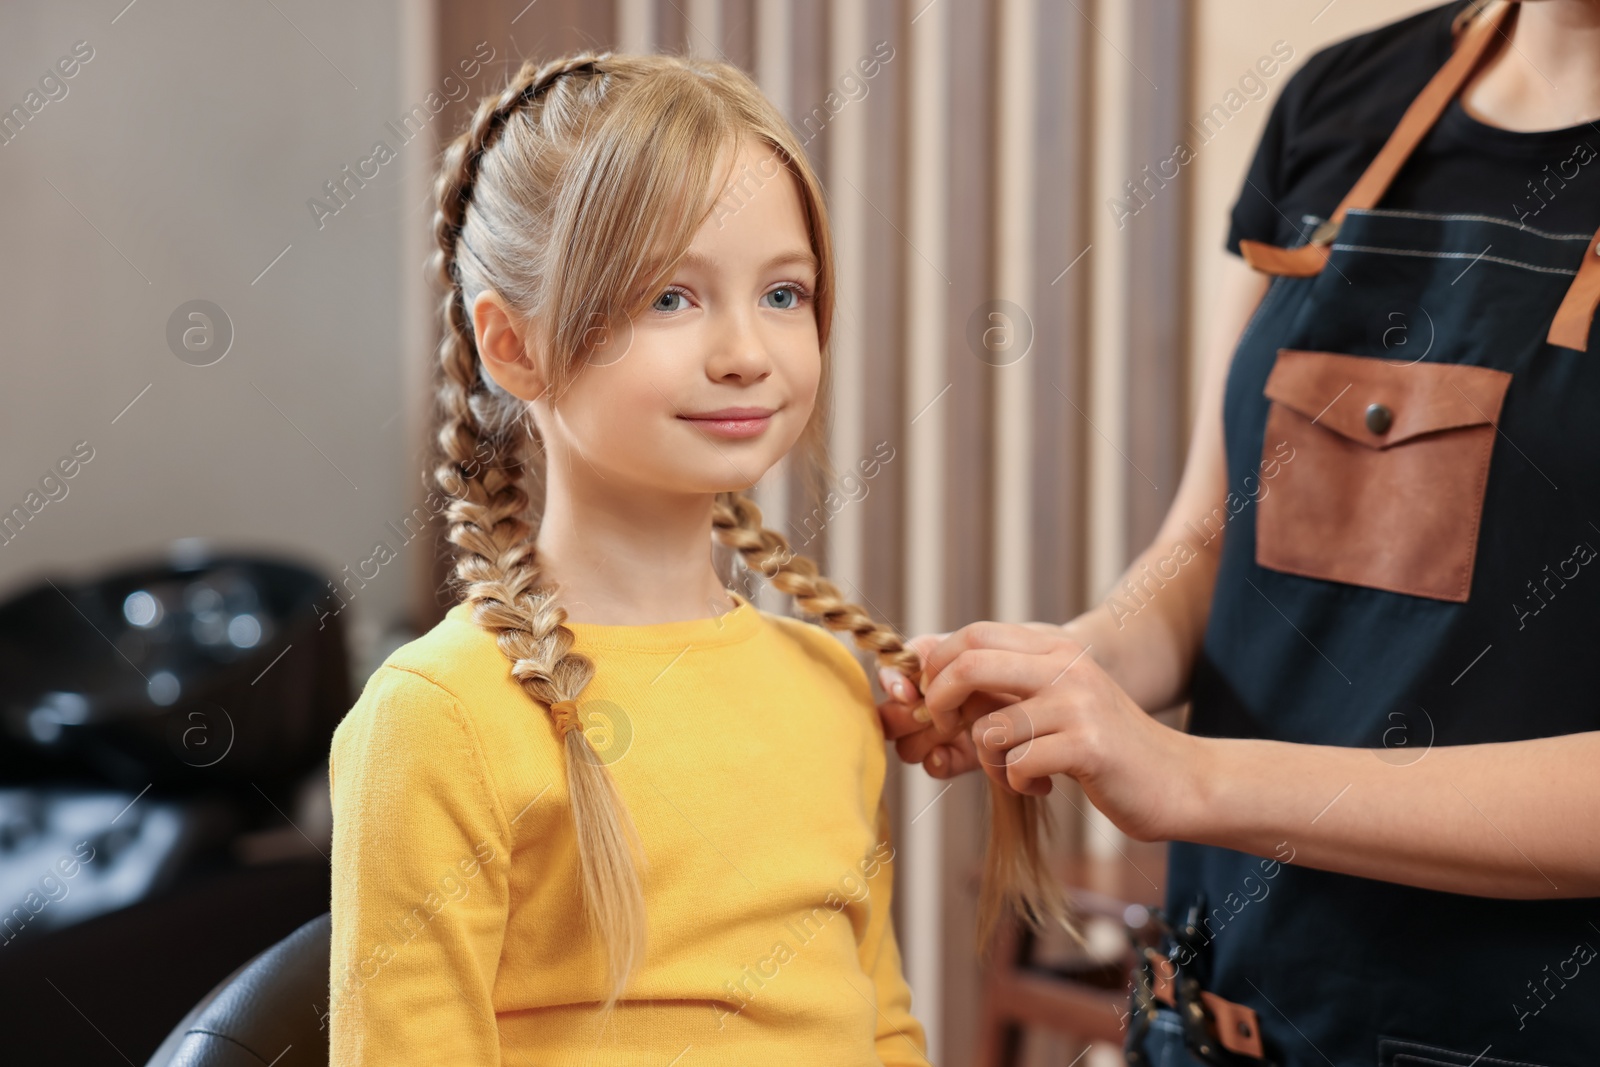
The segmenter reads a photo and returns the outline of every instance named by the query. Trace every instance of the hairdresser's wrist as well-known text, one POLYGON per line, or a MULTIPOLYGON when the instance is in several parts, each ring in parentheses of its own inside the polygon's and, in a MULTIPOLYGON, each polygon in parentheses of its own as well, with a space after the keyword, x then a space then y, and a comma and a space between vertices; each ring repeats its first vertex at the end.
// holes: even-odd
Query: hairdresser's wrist
POLYGON ((1119 640, 1116 628, 1103 605, 1096 605, 1063 623, 1053 627, 1056 633, 1067 638, 1082 647, 1087 655, 1120 685, 1127 687, 1118 666, 1120 660, 1117 655, 1119 640))
POLYGON ((1156 787, 1162 799, 1156 807, 1159 813, 1148 840, 1200 842, 1215 839, 1218 829, 1217 784, 1227 778, 1227 746, 1215 738, 1197 736, 1153 722, 1166 736, 1172 755, 1160 762, 1158 772, 1165 781, 1156 787))

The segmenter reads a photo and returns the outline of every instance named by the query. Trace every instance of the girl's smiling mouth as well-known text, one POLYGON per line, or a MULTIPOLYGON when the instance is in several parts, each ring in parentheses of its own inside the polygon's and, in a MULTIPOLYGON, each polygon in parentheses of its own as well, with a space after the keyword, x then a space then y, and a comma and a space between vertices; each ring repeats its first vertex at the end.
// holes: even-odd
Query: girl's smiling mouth
POLYGON ((769 426, 774 409, 758 407, 729 407, 706 412, 678 414, 678 418, 689 422, 705 432, 728 438, 747 438, 757 436, 769 426))

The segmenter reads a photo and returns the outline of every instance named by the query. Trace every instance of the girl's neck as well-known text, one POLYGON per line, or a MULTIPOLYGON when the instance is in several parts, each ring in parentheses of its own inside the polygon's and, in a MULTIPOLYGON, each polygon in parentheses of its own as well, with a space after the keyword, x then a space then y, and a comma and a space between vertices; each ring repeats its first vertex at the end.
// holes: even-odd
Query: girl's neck
POLYGON ((1600 0, 1541 0, 1520 4, 1507 42, 1503 41, 1462 96, 1469 113, 1489 124, 1512 130, 1525 131, 1560 129, 1600 119, 1600 0))
POLYGON ((711 562, 712 496, 641 492, 636 485, 621 486, 587 475, 580 477, 552 462, 546 481, 545 509, 537 540, 542 582, 559 586, 561 603, 573 622, 607 625, 642 625, 714 616, 734 606, 711 562))

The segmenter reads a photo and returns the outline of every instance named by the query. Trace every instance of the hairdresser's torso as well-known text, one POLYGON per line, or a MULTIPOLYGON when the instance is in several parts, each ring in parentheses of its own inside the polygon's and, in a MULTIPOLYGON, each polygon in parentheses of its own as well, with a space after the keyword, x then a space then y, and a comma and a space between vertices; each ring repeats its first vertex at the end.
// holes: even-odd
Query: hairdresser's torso
MULTIPOLYGON (((1208 625, 1192 686, 1193 733, 1369 748, 1399 775, 1437 746, 1520 740, 1600 729, 1600 566, 1600 347, 1581 352, 1546 344, 1546 330, 1600 221, 1600 132, 1591 126, 1517 134, 1475 121, 1458 101, 1447 109, 1374 210, 1348 216, 1320 276, 1276 279, 1240 343, 1227 383, 1224 418, 1229 488, 1245 502, 1229 520, 1208 625), (1397 501, 1394 489, 1362 480, 1363 389, 1438 421, 1433 445, 1448 468, 1488 464, 1461 483, 1424 482, 1397 501), (1440 509, 1479 525, 1468 581, 1442 589, 1414 539, 1440 509), (1290 416, 1273 405, 1299 404, 1348 368, 1358 418, 1325 415, 1275 451, 1290 416), (1335 524, 1291 539, 1263 511, 1327 506, 1335 524), (1340 529, 1374 537, 1378 554, 1414 552, 1414 562, 1392 565, 1346 556, 1340 529), (1446 419, 1446 406, 1487 404, 1506 382, 1497 417, 1446 419), (1450 426, 1493 421, 1480 430, 1482 451, 1450 426)), ((1464 1064, 1493 1047, 1481 1063, 1574 1064, 1599 1045, 1594 1010, 1600 900, 1485 900, 1270 862, 1227 849, 1181 843, 1173 846, 1167 911, 1177 920, 1197 909, 1203 945, 1197 971, 1206 989, 1257 1008, 1270 1051, 1289 1064, 1464 1064)), ((1424 84, 1450 53, 1452 5, 1340 45, 1312 59, 1284 93, 1234 216, 1234 235, 1290 247, 1304 242, 1354 183, 1424 84)), ((1304 818, 1338 818, 1332 796, 1304 818)), ((1435 546, 1441 556, 1461 547, 1452 531, 1435 546)), ((1461 804, 1472 804, 1474 783, 1461 781, 1461 804)), ((1277 858, 1294 855, 1290 833, 1277 858)))

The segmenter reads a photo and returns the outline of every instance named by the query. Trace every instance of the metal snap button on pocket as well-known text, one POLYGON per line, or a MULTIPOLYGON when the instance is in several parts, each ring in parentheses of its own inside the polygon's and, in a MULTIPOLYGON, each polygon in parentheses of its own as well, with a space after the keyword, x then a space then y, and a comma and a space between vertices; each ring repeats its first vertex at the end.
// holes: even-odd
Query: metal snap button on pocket
POLYGON ((1365 409, 1365 422, 1368 429, 1375 435, 1383 435, 1390 429, 1393 419, 1392 411, 1386 406, 1380 403, 1372 403, 1365 409))

